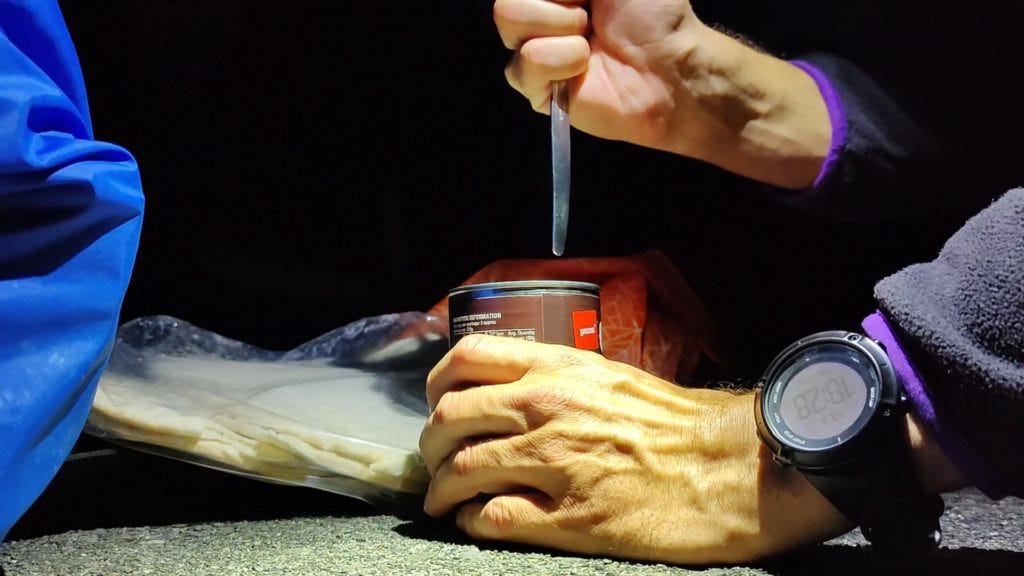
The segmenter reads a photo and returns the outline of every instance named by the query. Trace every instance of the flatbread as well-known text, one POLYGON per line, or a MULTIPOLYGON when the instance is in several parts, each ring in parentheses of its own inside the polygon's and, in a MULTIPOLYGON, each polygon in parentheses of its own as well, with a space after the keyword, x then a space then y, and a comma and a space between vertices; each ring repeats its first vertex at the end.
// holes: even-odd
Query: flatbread
POLYGON ((293 362, 238 361, 209 357, 172 357, 155 354, 146 358, 137 375, 110 372, 102 376, 93 406, 91 425, 107 436, 158 446, 271 479, 298 482, 305 477, 320 479, 334 475, 356 479, 378 488, 423 494, 429 479, 418 453, 418 437, 426 417, 400 406, 380 391, 383 380, 400 376, 330 366, 324 360, 293 362))

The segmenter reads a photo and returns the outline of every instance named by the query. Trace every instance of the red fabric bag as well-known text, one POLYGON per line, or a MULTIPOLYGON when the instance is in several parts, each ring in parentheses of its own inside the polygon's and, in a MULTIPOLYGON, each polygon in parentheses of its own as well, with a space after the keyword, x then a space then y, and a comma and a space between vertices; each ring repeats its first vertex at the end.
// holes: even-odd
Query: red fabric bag
MULTIPOLYGON (((600 285, 602 351, 605 357, 630 364, 670 381, 684 382, 689 379, 702 355, 720 365, 724 365, 718 331, 697 296, 667 257, 659 251, 649 251, 634 256, 622 257, 498 260, 486 266, 466 279, 461 285, 520 280, 568 280, 589 282, 600 285)), ((448 321, 447 298, 436 304, 429 312, 448 321)))

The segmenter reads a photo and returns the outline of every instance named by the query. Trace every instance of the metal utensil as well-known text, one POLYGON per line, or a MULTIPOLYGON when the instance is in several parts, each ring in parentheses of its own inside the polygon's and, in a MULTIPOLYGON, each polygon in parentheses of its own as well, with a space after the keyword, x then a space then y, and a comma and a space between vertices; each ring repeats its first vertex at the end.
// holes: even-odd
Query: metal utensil
POLYGON ((551 127, 553 192, 552 217, 552 250, 555 256, 563 255, 567 232, 570 194, 570 125, 568 111, 568 88, 565 81, 553 82, 550 107, 551 127))

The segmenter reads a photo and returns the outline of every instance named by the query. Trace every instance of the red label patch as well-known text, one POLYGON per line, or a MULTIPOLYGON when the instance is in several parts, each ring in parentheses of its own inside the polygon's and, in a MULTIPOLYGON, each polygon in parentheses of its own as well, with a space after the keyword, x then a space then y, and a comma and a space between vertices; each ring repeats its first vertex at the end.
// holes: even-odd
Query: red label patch
POLYGON ((572 311, 572 319, 574 340, 574 344, 576 348, 587 350, 596 350, 600 348, 599 335, 599 330, 596 310, 572 311))

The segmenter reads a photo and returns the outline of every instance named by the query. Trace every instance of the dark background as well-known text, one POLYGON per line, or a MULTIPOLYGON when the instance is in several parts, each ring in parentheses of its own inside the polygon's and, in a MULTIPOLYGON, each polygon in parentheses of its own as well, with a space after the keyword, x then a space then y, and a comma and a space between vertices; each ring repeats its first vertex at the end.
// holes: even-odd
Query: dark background
MULTIPOLYGON (((63 0, 61 4, 82 61, 96 136, 125 147, 137 158, 147 201, 141 245, 122 320, 156 314, 176 316, 228 336, 271 348, 287 348, 360 317, 409 310, 425 310, 481 266, 500 257, 550 257, 550 152, 547 120, 505 83, 503 69, 510 55, 497 37, 487 1, 252 0, 105 1, 63 0)), ((573 196, 566 256, 626 255, 657 247, 667 252, 722 326, 740 374, 753 376, 781 344, 815 329, 855 326, 873 308, 871 285, 906 263, 935 255, 941 233, 815 219, 773 200, 763 187, 704 164, 573 132, 573 196)), ((731 28, 771 26, 754 11, 731 28)), ((772 45, 782 51, 802 38, 787 38, 772 45)), ((696 6, 715 19, 714 6, 696 6)))
MULTIPOLYGON (((60 1, 82 64, 97 138, 122 145, 138 159, 147 203, 141 245, 121 320, 154 314, 170 314, 236 339, 273 349, 287 349, 360 317, 406 310, 426 310, 477 269, 499 258, 550 258, 550 161, 548 121, 504 83, 503 67, 510 56, 496 36, 488 0, 154 0, 60 1)), ((567 257, 628 255, 655 248, 666 252, 702 299, 723 332, 734 362, 730 376, 754 378, 777 350, 797 337, 822 329, 853 328, 873 309, 872 287, 878 279, 912 262, 931 259, 957 223, 859 224, 808 215, 775 200, 767 188, 694 161, 573 133, 573 195, 567 257)), ((10 535, 14 539, 78 528, 316 513, 372 513, 372 508, 329 494, 258 483, 110 446, 84 436, 76 454, 10 535)), ((909 35, 892 11, 834 10, 829 18, 815 11, 827 3, 793 1, 794 10, 779 12, 767 3, 694 2, 703 19, 745 33, 784 58, 809 50, 838 50, 853 60, 878 61, 888 57, 879 38, 909 35)))
MULTIPOLYGON (((425 310, 474 271, 496 259, 549 257, 550 165, 547 119, 504 83, 503 68, 509 56, 494 31, 490 1, 252 0, 106 1, 65 0, 61 3, 85 73, 96 137, 124 146, 138 158, 147 204, 141 245, 122 320, 150 314, 171 314, 239 340, 283 350, 360 317, 404 310, 425 310)), ((573 132, 573 202, 566 256, 626 255, 657 247, 669 254, 721 325, 741 376, 753 376, 779 346, 812 330, 855 326, 873 307, 871 288, 875 280, 913 261, 934 256, 945 231, 851 224, 811 217, 773 200, 763 187, 693 161, 573 132)), ((773 26, 763 10, 752 8, 724 23, 739 31, 773 26)), ((789 44, 815 49, 810 39, 776 35, 770 47, 785 54, 789 44)), ((714 2, 697 10, 716 22, 714 2)))

